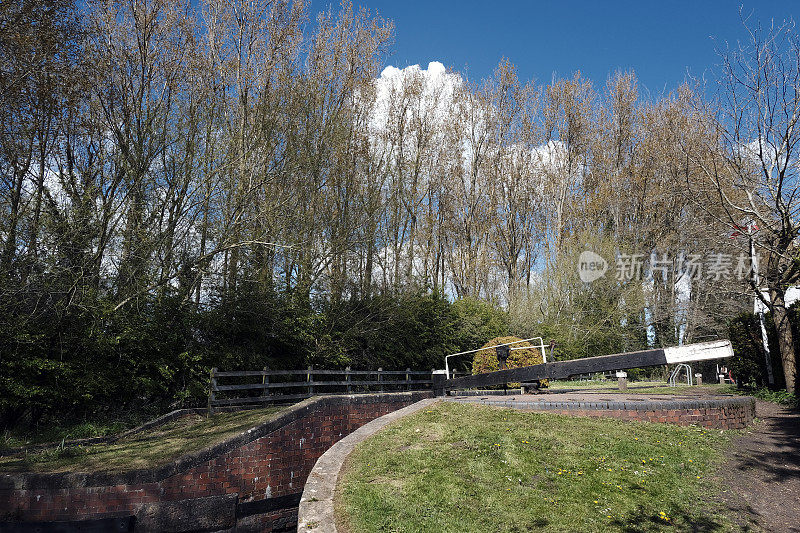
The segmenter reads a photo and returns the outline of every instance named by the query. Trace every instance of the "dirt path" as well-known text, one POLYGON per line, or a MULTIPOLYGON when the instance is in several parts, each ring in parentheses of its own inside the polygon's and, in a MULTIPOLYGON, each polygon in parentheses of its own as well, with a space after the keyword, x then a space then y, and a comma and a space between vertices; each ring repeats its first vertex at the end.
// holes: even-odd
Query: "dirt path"
POLYGON ((756 415, 760 420, 748 429, 746 433, 735 442, 728 459, 719 472, 719 478, 727 489, 723 495, 725 503, 745 530, 752 528, 778 532, 800 532, 800 412, 790 410, 773 403, 757 401, 756 415))

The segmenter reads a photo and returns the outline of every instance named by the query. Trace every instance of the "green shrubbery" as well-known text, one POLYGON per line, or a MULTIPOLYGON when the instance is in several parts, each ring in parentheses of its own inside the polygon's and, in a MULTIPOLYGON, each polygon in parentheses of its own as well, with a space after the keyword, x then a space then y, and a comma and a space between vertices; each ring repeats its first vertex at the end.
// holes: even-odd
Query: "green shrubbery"
MULTIPOLYGON (((742 313, 730 321, 729 328, 729 337, 733 345, 734 357, 729 361, 728 365, 735 378, 743 385, 763 388, 768 386, 768 377, 760 324, 757 315, 752 313, 742 313)), ((778 343, 777 333, 770 313, 766 313, 765 318, 765 324, 771 356, 772 370, 774 381, 773 388, 779 389, 785 388, 785 383, 778 343)), ((796 305, 788 310, 793 329, 796 354, 800 352, 800 338, 796 329, 798 309, 796 305)))
MULTIPOLYGON (((644 312, 646 300, 641 282, 619 282, 612 272, 590 283, 583 283, 575 273, 581 253, 589 249, 606 258, 614 258, 619 244, 593 232, 585 231, 564 242, 559 261, 545 264, 537 282, 525 294, 521 294, 509 305, 510 330, 525 338, 542 337, 547 345, 552 339, 556 343, 554 356, 558 361, 646 349, 648 345, 644 312)), ((658 331, 656 342, 674 346, 673 339, 665 338, 658 331)))
POLYGON ((210 368, 233 370, 271 368, 303 368, 310 364, 320 368, 393 369, 441 369, 446 354, 471 348, 506 332, 506 314, 488 304, 467 299, 452 303, 437 294, 411 294, 348 301, 335 305, 325 302, 311 303, 290 293, 270 292, 246 287, 200 307, 185 299, 166 295, 144 299, 114 312, 100 298, 83 307, 31 306, 35 319, 9 313, 0 318, 0 411, 3 428, 95 420, 138 419, 178 407, 204 404, 210 368))
POLYGON ((771 390, 767 388, 760 388, 747 393, 759 399, 796 408, 800 407, 800 399, 793 393, 789 392, 784 389, 776 390, 771 390))

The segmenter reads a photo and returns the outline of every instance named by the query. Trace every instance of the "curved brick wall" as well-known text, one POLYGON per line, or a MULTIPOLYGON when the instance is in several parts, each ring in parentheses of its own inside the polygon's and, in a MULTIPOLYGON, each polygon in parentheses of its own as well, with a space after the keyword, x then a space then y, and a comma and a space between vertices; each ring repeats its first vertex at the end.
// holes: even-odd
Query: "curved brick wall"
POLYGON ((755 415, 755 399, 751 397, 709 398, 694 400, 677 399, 673 400, 644 398, 640 400, 567 400, 549 399, 545 400, 533 399, 529 396, 499 397, 456 397, 447 397, 448 401, 466 402, 528 410, 532 410, 576 416, 603 417, 683 425, 696 425, 708 428, 723 429, 741 429, 751 423, 755 415))
POLYGON ((89 474, 73 473, 39 474, 0 474, 0 521, 12 522, 81 520, 136 515, 132 528, 138 531, 159 530, 158 520, 167 520, 181 513, 193 517, 193 529, 204 519, 197 512, 208 513, 208 528, 237 527, 239 531, 269 531, 293 526, 296 511, 269 512, 269 505, 259 505, 284 497, 292 497, 302 492, 307 477, 317 459, 333 444, 367 422, 432 395, 430 391, 319 397, 304 401, 281 412, 263 424, 217 446, 183 457, 163 467, 116 474, 89 474), (246 519, 237 519, 236 507, 231 511, 231 501, 242 510, 242 503, 266 512, 250 514, 246 519), (159 510, 158 506, 171 502, 190 502, 185 506, 159 510), (239 495, 232 500, 224 495, 239 495))

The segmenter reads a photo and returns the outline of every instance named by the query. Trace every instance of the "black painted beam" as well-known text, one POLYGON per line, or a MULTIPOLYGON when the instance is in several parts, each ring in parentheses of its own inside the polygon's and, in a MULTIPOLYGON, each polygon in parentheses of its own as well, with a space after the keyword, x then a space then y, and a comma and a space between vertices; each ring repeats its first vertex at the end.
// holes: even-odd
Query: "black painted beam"
POLYGON ((237 506, 237 515, 239 518, 259 514, 264 514, 281 510, 296 508, 298 507, 302 496, 302 492, 247 502, 240 502, 237 506))
POLYGON ((525 367, 504 370, 445 380, 443 384, 444 390, 453 390, 484 387, 513 382, 527 382, 545 379, 564 379, 581 374, 622 370, 635 368, 729 357, 733 356, 730 341, 715 341, 706 343, 699 343, 685 346, 641 351, 546 363, 525 367))

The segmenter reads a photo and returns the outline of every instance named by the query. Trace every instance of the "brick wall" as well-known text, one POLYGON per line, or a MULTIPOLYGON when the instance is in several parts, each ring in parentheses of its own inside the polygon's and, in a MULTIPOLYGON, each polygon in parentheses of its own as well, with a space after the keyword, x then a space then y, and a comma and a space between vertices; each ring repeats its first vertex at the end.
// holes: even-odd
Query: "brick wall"
POLYGON ((752 411, 744 406, 718 407, 691 409, 625 410, 596 410, 586 409, 564 410, 554 410, 550 412, 575 416, 600 417, 608 417, 625 420, 633 420, 649 422, 668 423, 684 426, 693 425, 717 429, 741 429, 747 426, 753 419, 752 411))
MULTIPOLYGON (((282 496, 301 492, 308 474, 319 456, 334 443, 367 422, 431 395, 430 391, 417 392, 321 397, 307 400, 282 412, 268 422, 257 428, 215 447, 185 457, 163 467, 120 474, 13 474, 0 476, 0 520, 31 521, 62 521, 136 514, 143 504, 184 500, 237 493, 239 503, 282 496)), ((243 519, 239 529, 270 531, 274 526, 291 520, 284 511, 243 519)))
POLYGON ((524 395, 514 398, 507 398, 492 396, 477 398, 468 396, 447 398, 447 400, 468 403, 474 403, 575 416, 601 417, 661 423, 668 423, 685 426, 692 425, 718 429, 741 429, 750 424, 755 416, 755 401, 752 397, 716 398, 697 400, 652 400, 630 401, 597 400, 593 401, 553 401, 528 399, 524 395))

